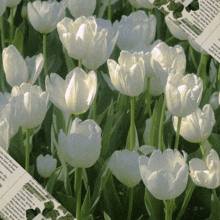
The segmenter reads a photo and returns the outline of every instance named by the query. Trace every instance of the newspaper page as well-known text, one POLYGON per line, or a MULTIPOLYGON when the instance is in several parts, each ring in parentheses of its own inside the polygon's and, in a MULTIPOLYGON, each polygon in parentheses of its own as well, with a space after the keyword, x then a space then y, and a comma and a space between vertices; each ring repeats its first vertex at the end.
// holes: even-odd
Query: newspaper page
POLYGON ((6 152, 0 147, 0 220, 43 220, 47 219, 58 220, 74 220, 74 217, 60 204, 29 174, 25 170, 6 152))
POLYGON ((157 7, 164 13, 168 15, 169 19, 170 19, 190 36, 205 50, 214 58, 220 63, 220 0, 148 0, 152 3, 157 7))

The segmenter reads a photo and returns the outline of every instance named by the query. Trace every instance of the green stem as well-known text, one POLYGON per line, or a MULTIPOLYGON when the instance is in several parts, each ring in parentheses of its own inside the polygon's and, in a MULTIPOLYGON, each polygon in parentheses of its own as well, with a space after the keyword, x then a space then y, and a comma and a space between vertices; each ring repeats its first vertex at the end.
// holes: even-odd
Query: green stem
POLYGON ((4 16, 2 16, 4 15, 0 16, 1 31, 1 37, 2 51, 5 47, 5 38, 4 23, 4 16))
POLYGON ((165 96, 164 99, 162 109, 160 118, 159 131, 159 135, 158 139, 159 137, 158 143, 158 147, 160 151, 165 150, 164 148, 163 150, 163 144, 162 146, 163 138, 163 128, 165 113, 166 107, 165 96))
POLYGON ((70 123, 71 121, 72 115, 70 113, 67 125, 65 131, 66 136, 67 136, 69 128, 70 123))
POLYGON ((217 91, 220 91, 220 64, 219 62, 218 71, 216 77, 216 85, 217 91))
POLYGON ((151 100, 150 87, 151 83, 150 85, 151 79, 149 76, 147 79, 147 106, 149 117, 151 117, 152 116, 151 111, 151 100))
POLYGON ((25 169, 28 173, 29 171, 29 164, 30 150, 30 131, 28 128, 26 131, 26 150, 25 165, 25 169))
POLYGON ((127 220, 131 220, 132 211, 133 201, 133 188, 128 188, 129 202, 128 213, 127 220))
POLYGON ((199 66, 197 70, 197 75, 201 77, 203 81, 203 90, 205 90, 207 86, 207 76, 206 69, 208 58, 209 55, 205 54, 202 54, 201 53, 199 66))
POLYGON ((111 20, 111 0, 108 0, 108 20, 112 21, 111 20))
POLYGON ((174 149, 178 149, 179 137, 180 130, 182 117, 178 117, 178 121, 177 128, 176 136, 174 149))
POLYGON ((192 60, 192 61, 194 65, 195 69, 198 69, 198 65, 194 55, 194 50, 191 45, 189 45, 189 49, 192 60))
POLYGON ((48 74, 47 65, 47 59, 46 46, 47 34, 43 34, 43 49, 44 63, 44 70, 45 78, 48 74))
POLYGON ((185 195, 183 203, 176 219, 177 220, 181 220, 182 217, 188 205, 191 198, 193 192, 195 188, 195 184, 193 183, 194 182, 190 180, 190 181, 189 185, 185 193, 185 195))
POLYGON ((131 95, 130 100, 131 105, 130 118, 130 149, 128 150, 132 151, 133 151, 133 150, 135 147, 135 97, 132 97, 131 95))
POLYGON ((78 167, 75 170, 75 185, 74 185, 76 196, 76 216, 77 220, 80 220, 80 216, 81 204, 81 197, 82 181, 82 168, 78 167))
POLYGON ((64 186, 66 193, 67 196, 72 196, 72 191, 71 189, 69 176, 68 172, 67 165, 64 159, 62 157, 61 161, 64 175, 64 186))
POLYGON ((9 40, 9 44, 12 44, 13 40, 14 28, 14 17, 13 13, 14 9, 12 6, 10 9, 10 25, 9 40))
POLYGON ((173 206, 173 201, 171 200, 166 200, 164 201, 165 209, 165 220, 172 220, 172 216, 173 206))
POLYGON ((216 190, 214 189, 212 189, 213 195, 218 198, 217 195, 216 190))
POLYGON ((170 41, 176 38, 173 36, 172 36, 165 41, 166 44, 170 41))
POLYGON ((81 68, 82 68, 82 59, 79 59, 78 62, 78 67, 81 68))
POLYGON ((149 16, 153 14, 153 9, 148 9, 147 12, 148 12, 148 16, 149 16))

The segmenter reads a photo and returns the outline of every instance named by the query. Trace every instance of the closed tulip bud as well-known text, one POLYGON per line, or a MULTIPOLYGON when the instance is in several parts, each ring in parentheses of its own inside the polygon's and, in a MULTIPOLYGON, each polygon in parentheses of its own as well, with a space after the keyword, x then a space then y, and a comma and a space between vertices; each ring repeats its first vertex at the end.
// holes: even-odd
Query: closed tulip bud
POLYGON ((185 189, 187 184, 189 171, 188 170, 188 166, 186 162, 187 154, 183 151, 183 157, 178 150, 166 149, 162 154, 160 150, 155 150, 151 155, 149 159, 147 156, 139 156, 139 165, 141 177, 145 185, 154 197, 160 200, 168 200, 173 199, 179 196, 185 189))
POLYGON ((92 15, 96 7, 96 0, 68 0, 68 8, 73 17, 77 18, 78 17, 83 16, 87 17, 92 15))
MULTIPOLYGON (((182 118, 181 123, 180 131, 180 135, 186 140, 190 142, 197 143, 203 142, 204 141, 208 138, 212 131, 215 121, 214 113, 210 104, 206 104, 203 108, 204 109, 197 108, 193 113, 182 118)), ((176 132, 177 130, 178 117, 174 116, 173 121, 173 125, 176 132)))
POLYGON ((4 121, 0 121, 0 147, 4 149, 6 151, 8 151, 9 145, 9 139, 10 141, 9 134, 9 125, 6 119, 2 120, 4 121))
POLYGON ((90 49, 87 54, 87 58, 82 60, 83 65, 88 68, 91 69, 96 69, 100 66, 105 63, 110 56, 115 46, 116 41, 118 36, 118 32, 116 32, 115 28, 113 28, 110 21, 99 18, 100 19, 96 19, 97 27, 97 32, 95 36, 94 37, 93 41, 91 41, 91 45, 90 49))
POLYGON ((145 66, 143 58, 143 52, 138 53, 134 53, 132 54, 127 51, 121 51, 120 55, 118 60, 119 64, 113 60, 109 59, 107 62, 109 73, 111 80, 112 83, 116 89, 120 92, 125 95, 132 96, 138 96, 144 91, 146 82, 145 71, 145 66))
POLYGON ((215 92, 211 95, 210 100, 211 101, 209 101, 214 111, 215 110, 219 107, 220 104, 219 101, 219 95, 220 93, 219 92, 215 92))
POLYGON ((63 45, 66 49, 68 53, 69 56, 75 59, 85 59, 89 57, 87 55, 90 50, 91 49, 93 40, 97 32, 97 26, 96 21, 94 17, 89 17, 87 18, 83 16, 82 16, 73 21, 72 19, 65 17, 62 21, 57 24, 57 30, 59 34, 59 37, 63 45))
POLYGON ((2 54, 3 58, 3 66, 6 76, 6 80, 11 87, 15 86, 19 86, 23 83, 29 82, 30 84, 34 84, 38 77, 43 67, 44 59, 42 54, 40 54, 31 58, 26 56, 25 61, 23 58, 16 48, 15 46, 11 45, 10 46, 4 49, 2 54))
POLYGON ((39 1, 35 1, 32 3, 28 3, 27 7, 28 13, 28 17, 31 24, 34 28, 36 30, 40 32, 40 33, 47 34, 51 32, 55 29, 58 22, 62 20, 65 16, 65 6, 63 2, 57 3, 59 2, 53 1, 45 1, 43 2, 39 1))
POLYGON ((6 0, 6 4, 8 8, 9 6, 11 8, 16 6, 22 1, 20 0, 6 0))
POLYGON ((46 178, 50 177, 53 172, 55 171, 57 164, 57 160, 52 157, 54 156, 50 156, 48 153, 46 156, 40 155, 37 157, 37 163, 36 161, 37 169, 37 170, 40 176, 44 178, 46 178))
POLYGON ((201 78, 196 76, 195 74, 188 74, 184 76, 180 73, 176 74, 171 74, 168 76, 167 83, 165 89, 165 94, 166 104, 168 109, 172 114, 172 115, 180 117, 184 117, 192 113, 196 110, 200 103, 202 95, 203 87, 203 82, 201 78))
POLYGON ((205 162, 202 160, 197 158, 193 158, 189 163, 190 174, 191 178, 196 185, 211 189, 215 189, 215 188, 219 187, 220 183, 220 162, 219 157, 217 153, 213 148, 212 150, 211 148, 210 153, 206 158, 205 162))
POLYGON ((28 129, 33 128, 41 124, 46 114, 47 110, 47 106, 49 98, 49 94, 46 92, 42 92, 42 89, 38 86, 32 86, 31 84, 23 83, 22 83, 20 87, 16 86, 13 87, 11 93, 13 97, 12 101, 14 105, 17 110, 19 123, 20 126, 28 129))
POLYGON ((189 44, 193 47, 193 49, 199 53, 205 54, 209 54, 205 51, 207 50, 205 50, 197 43, 196 43, 194 39, 193 39, 189 36, 188 35, 188 40, 189 44))
POLYGON ((1 0, 0 7, 0 15, 1 17, 4 13, 6 9, 6 6, 7 0, 1 0))
POLYGON ((70 165, 73 167, 78 167, 87 168, 92 166, 96 162, 100 155, 101 149, 101 129, 98 124, 94 121, 89 119, 83 122, 79 118, 75 118, 73 122, 70 130, 67 136, 61 129, 60 131, 58 139, 59 146, 58 150, 58 154, 61 154, 63 159, 70 165))
POLYGON ((116 21, 113 25, 115 27, 119 30, 119 35, 116 43, 118 47, 122 50, 129 50, 133 48, 138 44, 141 42, 147 46, 148 45, 153 41, 155 35, 156 29, 156 17, 153 15, 147 16, 145 12, 140 10, 140 11, 135 12, 131 13, 128 17, 126 16, 122 16, 122 18, 120 22, 116 21))
POLYGON ((94 99, 96 93, 97 87, 97 77, 95 71, 90 71, 87 75, 81 68, 77 67, 67 75, 65 81, 58 75, 53 72, 50 76, 50 80, 48 76, 47 76, 45 81, 46 89, 49 94, 50 100, 52 103, 63 111, 68 113, 77 115, 83 113, 87 111, 91 105, 94 99))
POLYGON ((176 23, 175 25, 175 20, 172 16, 170 19, 170 15, 168 16, 169 15, 165 16, 165 21, 168 28, 172 35, 176 38, 180 40, 188 40, 188 36, 185 31, 183 31, 176 23))
POLYGON ((139 183, 141 179, 139 168, 139 164, 138 161, 139 155, 138 153, 134 151, 132 152, 128 150, 124 150, 120 151, 115 151, 112 155, 109 164, 109 168, 112 172, 115 177, 122 183, 128 187, 133 187, 139 183))

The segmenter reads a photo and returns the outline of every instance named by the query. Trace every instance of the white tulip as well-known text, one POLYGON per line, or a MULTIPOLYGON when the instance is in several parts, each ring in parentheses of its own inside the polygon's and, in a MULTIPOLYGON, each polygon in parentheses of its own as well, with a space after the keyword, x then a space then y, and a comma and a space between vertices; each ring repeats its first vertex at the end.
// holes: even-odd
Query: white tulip
POLYGON ((61 109, 61 110, 70 114, 75 114, 77 115, 86 112, 91 105, 94 99, 96 93, 97 87, 97 77, 95 71, 90 71, 87 75, 82 69, 78 67, 73 70, 67 75, 65 81, 58 75, 54 73, 50 74, 50 80, 48 75, 45 81, 46 89, 49 94, 50 100, 54 105, 61 109))
POLYGON ((83 16, 87 17, 92 15, 96 7, 96 0, 68 0, 68 8, 73 17, 77 18, 78 17, 83 16))
POLYGON ((6 119, 2 120, 4 121, 0 121, 0 147, 4 149, 6 151, 8 151, 9 145, 9 139, 10 141, 9 132, 9 125, 6 119))
POLYGON ((120 92, 125 95, 132 96, 138 96, 144 91, 146 82, 145 71, 145 66, 143 58, 143 52, 135 53, 132 54, 127 51, 121 51, 120 55, 118 60, 119 64, 113 60, 109 59, 108 59, 107 63, 112 84, 113 84, 116 89, 120 92))
POLYGON ((13 8, 14 7, 18 5, 21 1, 22 0, 6 0, 6 3, 7 7, 13 8))
POLYGON ((172 17, 170 18, 171 15, 169 13, 169 17, 168 15, 166 16, 165 17, 165 21, 168 28, 172 35, 176 38, 180 40, 188 40, 188 34, 184 31, 176 24, 175 23, 175 18, 172 17))
MULTIPOLYGON (((204 109, 197 108, 193 113, 182 118, 181 123, 180 131, 180 135, 186 140, 190 142, 197 143, 203 142, 204 141, 208 138, 212 131, 213 127, 215 123, 215 118, 214 113, 210 104, 206 104, 203 108, 204 109)), ((178 117, 174 116, 173 121, 173 125, 176 132, 177 130, 178 117)))
POLYGON ((180 117, 184 117, 192 113, 196 110, 200 103, 202 95, 203 87, 203 82, 201 78, 194 74, 188 74, 184 76, 184 75, 180 73, 174 74, 173 73, 168 75, 167 83, 165 89, 165 94, 166 104, 168 109, 172 114, 172 115, 180 117))
POLYGON ((101 129, 98 124, 94 121, 89 119, 83 122, 79 118, 75 118, 73 122, 70 130, 67 136, 61 129, 58 138, 59 147, 58 151, 62 158, 70 165, 74 167, 80 167, 87 168, 92 166, 96 162, 100 155, 101 149, 101 129))
POLYGON ((45 1, 43 2, 39 1, 35 1, 32 3, 29 2, 27 6, 28 12, 28 17, 31 24, 34 28, 35 29, 41 33, 46 34, 50 33, 51 32, 55 29, 58 22, 62 20, 65 16, 65 6, 63 2, 57 3, 59 2, 53 1, 45 1))
POLYGON ((37 164, 37 170, 40 176, 44 178, 46 178, 50 177, 53 172, 55 171, 57 164, 57 160, 52 157, 54 156, 50 156, 48 153, 46 156, 43 156, 42 154, 37 157, 36 166, 37 164))
POLYGON ((6 6, 7 0, 1 0, 0 7, 0 15, 1 17, 4 13, 6 9, 6 6))
POLYGON ((209 103, 210 103, 214 111, 215 110, 219 107, 220 104, 219 101, 219 95, 220 93, 216 91, 217 92, 215 92, 211 95, 209 103))
POLYGON ((113 153, 109 162, 109 168, 112 172, 115 177, 122 183, 128 187, 133 187, 139 183, 141 179, 139 168, 139 164, 138 161, 139 155, 138 153, 134 151, 132 152, 126 149, 121 151, 116 151, 113 153))
POLYGON ((11 45, 4 49, 2 54, 3 60, 3 66, 6 76, 6 80, 11 87, 16 86, 20 86, 22 83, 27 82, 34 84, 38 77, 43 67, 44 59, 42 53, 37 56, 33 56, 32 58, 26 57, 25 60, 23 58, 16 48, 15 46, 11 45))
POLYGON ((188 40, 189 44, 193 47, 193 49, 199 53, 205 54, 209 54, 205 51, 207 50, 205 50, 197 43, 196 43, 194 39, 189 36, 188 35, 188 40))
POLYGON ((114 22, 113 26, 117 28, 118 31, 119 29, 119 35, 116 43, 118 47, 122 50, 129 50, 133 48, 138 44, 141 42, 147 46, 148 45, 153 41, 156 31, 156 18, 154 15, 150 15, 148 19, 148 17, 145 12, 140 10, 140 11, 135 12, 131 13, 128 17, 123 15, 121 20, 119 23, 118 21, 114 22))
POLYGON ((49 98, 49 94, 46 92, 42 92, 42 89, 38 86, 32 86, 31 84, 23 83, 19 86, 21 87, 15 86, 13 87, 11 92, 12 96, 13 96, 12 101, 17 111, 18 115, 19 124, 20 126, 28 129, 33 128, 41 124, 46 114, 47 110, 47 106, 49 98))
POLYGON ((160 150, 155 150, 149 159, 147 156, 139 156, 139 165, 141 177, 145 185, 154 197, 160 200, 168 200, 173 199, 179 196, 185 189, 187 184, 188 178, 188 166, 186 163, 187 155, 184 151, 182 156, 178 150, 166 149, 162 154, 160 150))
POLYGON ((87 18, 83 16, 82 16, 73 21, 72 19, 65 17, 62 21, 57 24, 57 28, 61 42, 68 52, 69 56, 75 59, 84 59, 88 58, 87 54, 91 49, 93 40, 97 32, 97 26, 96 22, 95 17, 89 17, 87 18))
POLYGON ((214 189, 220 186, 220 162, 219 157, 217 153, 214 149, 210 149, 210 154, 206 157, 206 161, 205 162, 202 160, 197 158, 193 158, 189 163, 190 175, 194 183, 199 186, 205 187, 210 189, 214 189))

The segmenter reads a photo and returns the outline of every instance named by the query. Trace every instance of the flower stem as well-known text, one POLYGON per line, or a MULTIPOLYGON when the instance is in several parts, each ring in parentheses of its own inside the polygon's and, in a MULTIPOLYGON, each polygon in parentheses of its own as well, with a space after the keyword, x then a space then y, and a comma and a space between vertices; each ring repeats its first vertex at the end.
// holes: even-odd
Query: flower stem
POLYGON ((46 46, 47 34, 43 34, 43 49, 44 63, 44 70, 45 78, 48 74, 47 65, 47 61, 46 46))
POLYGON ((203 81, 203 90, 205 90, 207 86, 207 76, 206 69, 208 58, 209 55, 205 54, 201 54, 200 61, 197 71, 197 75, 201 77, 203 81))
POLYGON ((214 189, 212 189, 212 192, 214 196, 218 198, 217 195, 216 190, 214 189))
POLYGON ((150 87, 151 83, 150 85, 151 79, 149 76, 147 79, 147 106, 149 117, 151 117, 152 116, 151 111, 151 98, 150 91, 150 87))
POLYGON ((62 159, 61 162, 63 170, 64 176, 64 186, 66 193, 67 196, 72 196, 72 191, 71 189, 69 176, 66 162, 64 162, 66 161, 62 159))
POLYGON ((0 15, 0 19, 1 31, 1 39, 2 49, 6 48, 5 47, 5 38, 4 23, 4 19, 3 14, 1 17, 0 15))
POLYGON ((69 126, 71 121, 72 115, 70 113, 67 125, 65 131, 66 136, 68 134, 69 126))
POLYGON ((132 211, 133 201, 133 188, 128 188, 129 203, 128 206, 129 204, 128 209, 128 213, 127 220, 131 220, 132 211))
POLYGON ((82 59, 79 59, 78 62, 78 67, 81 68, 82 68, 82 59))
POLYGON ((164 120, 165 112, 166 108, 165 97, 164 97, 162 109, 160 119, 159 130, 158 143, 158 147, 160 151, 165 150, 164 148, 163 150, 162 140, 163 142, 163 128, 164 120))
POLYGON ((108 20, 112 21, 111 20, 111 0, 108 0, 108 20))
POLYGON ((133 151, 133 150, 135 147, 135 97, 130 97, 131 108, 130 115, 130 149, 128 150, 132 151, 133 151))
POLYGON ((14 9, 12 6, 10 9, 10 25, 9 40, 9 44, 12 44, 13 40, 14 28, 14 16, 13 11, 14 13, 14 9))
POLYGON ((220 64, 219 62, 218 69, 216 76, 216 87, 217 91, 220 91, 220 64))
POLYGON ((194 50, 191 45, 189 45, 189 49, 192 60, 193 63, 195 68, 198 69, 198 65, 194 55, 194 50))
POLYGON ((173 200, 166 200, 164 201, 165 209, 165 220, 172 220, 173 205, 173 200))
POLYGON ((75 183, 74 188, 75 186, 76 200, 76 216, 77 220, 80 220, 80 216, 81 204, 81 197, 82 181, 82 168, 78 167, 75 170, 75 183))
POLYGON ((177 128, 176 136, 174 149, 178 149, 179 137, 180 130, 182 117, 178 117, 178 121, 177 128))
POLYGON ((25 169, 28 173, 29 171, 29 165, 30 151, 30 131, 28 128, 26 131, 26 150, 25 165, 25 169))

